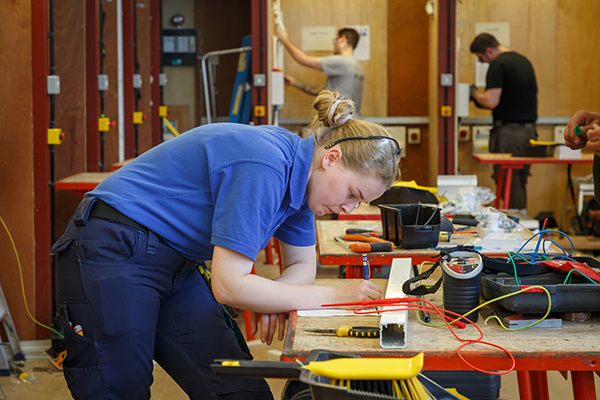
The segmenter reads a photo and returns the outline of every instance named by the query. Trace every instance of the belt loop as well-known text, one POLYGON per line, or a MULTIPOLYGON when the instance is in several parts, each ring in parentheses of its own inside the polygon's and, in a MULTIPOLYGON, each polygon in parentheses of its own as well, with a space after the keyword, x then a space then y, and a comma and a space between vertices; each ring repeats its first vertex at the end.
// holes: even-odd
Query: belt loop
POLYGON ((146 253, 149 254, 156 254, 156 253, 159 243, 158 237, 153 231, 149 230, 148 233, 148 242, 147 249, 146 253))
POLYGON ((78 226, 83 226, 88 224, 89 217, 92 207, 96 203, 97 199, 96 197, 85 197, 79 205, 73 217, 73 222, 78 226))

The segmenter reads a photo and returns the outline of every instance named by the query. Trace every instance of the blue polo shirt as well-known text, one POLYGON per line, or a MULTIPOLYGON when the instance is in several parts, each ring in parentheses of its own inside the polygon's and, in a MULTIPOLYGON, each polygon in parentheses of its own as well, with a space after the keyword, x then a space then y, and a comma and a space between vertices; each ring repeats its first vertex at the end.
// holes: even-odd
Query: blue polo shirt
POLYGON ((214 246, 221 246, 235 251, 255 260, 260 249, 264 248, 272 236, 294 246, 310 246, 315 244, 314 215, 307 205, 306 188, 314 147, 313 137, 303 139, 282 128, 270 126, 252 126, 239 124, 223 123, 206 125, 191 130, 151 149, 116 171, 85 196, 98 197, 122 213, 159 235, 172 247, 188 258, 198 262, 211 260, 214 246))

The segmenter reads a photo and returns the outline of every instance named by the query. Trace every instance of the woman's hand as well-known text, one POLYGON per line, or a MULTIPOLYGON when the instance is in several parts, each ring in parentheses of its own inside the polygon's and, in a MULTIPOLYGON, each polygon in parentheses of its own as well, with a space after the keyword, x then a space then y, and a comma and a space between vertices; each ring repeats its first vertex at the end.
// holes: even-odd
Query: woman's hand
POLYGON ((251 315, 251 331, 254 336, 258 331, 258 325, 260 320, 261 332, 260 337, 261 343, 266 343, 267 345, 271 345, 277 328, 277 324, 279 321, 279 327, 278 340, 282 341, 284 338, 285 331, 286 313, 272 314, 263 314, 252 312, 251 315))
POLYGON ((350 284, 337 287, 336 294, 337 299, 335 303, 341 303, 362 301, 363 299, 367 301, 382 298, 382 289, 371 281, 361 280, 350 284))

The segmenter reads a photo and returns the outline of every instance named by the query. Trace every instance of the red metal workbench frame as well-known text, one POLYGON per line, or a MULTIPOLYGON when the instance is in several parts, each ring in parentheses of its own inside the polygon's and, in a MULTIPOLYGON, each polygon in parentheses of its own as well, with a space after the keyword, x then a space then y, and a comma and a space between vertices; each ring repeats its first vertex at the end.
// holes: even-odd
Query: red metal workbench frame
MULTIPOLYGON (((574 400, 596 400, 594 372, 598 374, 600 370, 600 352, 561 352, 557 348, 556 352, 533 353, 528 351, 512 352, 515 359, 521 400, 549 400, 549 395, 547 381, 547 371, 555 370, 560 371, 571 371, 572 384, 574 400)), ((424 351, 426 370, 469 370, 468 366, 461 361, 455 351, 424 351)), ((466 356, 469 361, 475 365, 486 365, 488 369, 507 369, 510 363, 505 353, 497 350, 490 351, 470 351, 466 356)), ((298 317, 296 312, 291 312, 289 319, 282 357, 282 361, 305 360, 309 352, 291 352, 295 338, 298 317)), ((413 351, 391 350, 384 353, 378 352, 352 352, 352 354, 367 357, 410 357, 419 353, 413 351)))
POLYGON ((577 164, 589 164, 593 163, 593 154, 583 154, 581 159, 560 159, 552 157, 514 157, 509 153, 474 153, 471 157, 482 164, 491 164, 500 166, 497 181, 496 197, 494 207, 500 210, 500 202, 503 198, 504 209, 508 209, 509 205, 513 172, 514 169, 523 169, 525 165, 536 164, 564 164, 568 165, 577 164), (504 193, 502 193, 502 184, 505 172, 506 170, 506 182, 504 186, 504 193))

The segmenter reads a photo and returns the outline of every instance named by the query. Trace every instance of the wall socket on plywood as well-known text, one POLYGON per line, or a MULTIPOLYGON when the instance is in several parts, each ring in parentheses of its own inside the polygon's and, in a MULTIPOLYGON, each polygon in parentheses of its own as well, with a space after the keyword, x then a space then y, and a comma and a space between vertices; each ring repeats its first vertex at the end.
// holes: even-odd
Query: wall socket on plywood
POLYGON ((421 133, 420 128, 410 128, 408 129, 407 138, 407 143, 410 145, 417 145, 421 143, 421 133))

